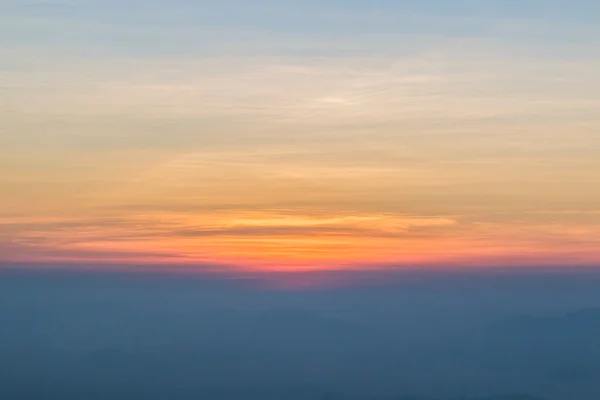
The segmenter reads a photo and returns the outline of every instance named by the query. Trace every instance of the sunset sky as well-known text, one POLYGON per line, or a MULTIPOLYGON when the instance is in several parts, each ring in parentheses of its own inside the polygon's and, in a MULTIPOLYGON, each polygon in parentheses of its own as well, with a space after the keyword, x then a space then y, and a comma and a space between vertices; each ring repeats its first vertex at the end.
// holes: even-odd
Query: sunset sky
POLYGON ((0 11, 0 263, 92 263, 117 267, 142 264, 250 271, 283 271, 380 268, 464 268, 600 265, 600 3, 596 0, 433 0, 411 1, 389 0, 219 0, 1 0, 0 11))

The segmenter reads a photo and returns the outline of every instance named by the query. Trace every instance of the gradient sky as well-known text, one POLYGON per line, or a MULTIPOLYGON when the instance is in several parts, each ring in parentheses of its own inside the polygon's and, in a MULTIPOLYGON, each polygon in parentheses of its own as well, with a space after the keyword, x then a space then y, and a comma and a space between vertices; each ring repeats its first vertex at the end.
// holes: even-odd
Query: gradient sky
POLYGON ((600 4, 597 0, 415 1, 385 0, 237 0, 204 1, 181 0, 1 0, 0 5, 0 258, 5 262, 76 262, 178 264, 227 268, 285 270, 348 268, 382 265, 392 268, 447 266, 599 265, 600 259, 600 4))

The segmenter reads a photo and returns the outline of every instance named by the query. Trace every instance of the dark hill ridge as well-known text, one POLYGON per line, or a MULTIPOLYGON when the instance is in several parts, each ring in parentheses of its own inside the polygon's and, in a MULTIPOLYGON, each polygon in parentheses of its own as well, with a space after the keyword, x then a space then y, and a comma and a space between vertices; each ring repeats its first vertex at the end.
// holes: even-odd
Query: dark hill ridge
POLYGON ((595 332, 600 331, 600 307, 573 311, 562 315, 545 317, 531 316, 526 316, 511 318, 494 325, 494 328, 507 329, 512 331, 525 330, 529 331, 534 330, 536 331, 543 330, 550 333, 554 333, 558 332, 567 334, 593 331, 595 332))
POLYGON ((317 398, 319 400, 545 400, 541 398, 526 394, 514 394, 512 395, 505 395, 486 397, 473 397, 447 398, 442 399, 440 398, 414 396, 386 397, 362 397, 358 396, 356 397, 340 395, 328 395, 317 398))
POLYGON ((481 336, 490 338, 489 344, 493 343, 518 347, 527 346, 531 352, 535 352, 536 349, 549 355, 563 355, 583 353, 597 355, 600 364, 600 314, 600 308, 591 308, 572 312, 560 316, 542 317, 530 316, 511 318, 488 325, 482 332, 481 336))

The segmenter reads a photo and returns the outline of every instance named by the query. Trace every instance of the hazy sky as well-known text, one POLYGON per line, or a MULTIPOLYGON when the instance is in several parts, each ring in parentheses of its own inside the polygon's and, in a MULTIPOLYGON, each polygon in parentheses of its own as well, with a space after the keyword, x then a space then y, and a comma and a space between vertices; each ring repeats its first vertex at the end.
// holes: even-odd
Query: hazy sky
POLYGON ((597 0, 413 1, 387 0, 238 0, 203 1, 181 0, 1 0, 0 7, 0 258, 5 261, 142 263, 209 265, 247 269, 329 269, 383 264, 397 268, 443 266, 593 265, 600 262, 600 4, 597 0))

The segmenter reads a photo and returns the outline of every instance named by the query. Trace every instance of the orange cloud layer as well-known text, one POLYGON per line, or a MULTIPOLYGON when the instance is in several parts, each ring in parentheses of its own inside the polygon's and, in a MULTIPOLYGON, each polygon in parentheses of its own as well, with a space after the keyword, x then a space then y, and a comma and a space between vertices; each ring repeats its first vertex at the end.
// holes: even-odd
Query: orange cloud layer
POLYGON ((411 267, 439 265, 457 266, 480 265, 551 264, 579 264, 600 263, 600 227, 593 223, 572 224, 539 222, 473 221, 469 217, 419 216, 384 213, 336 213, 329 211, 300 212, 287 210, 262 210, 192 214, 188 213, 158 213, 92 218, 13 218, 0 221, 0 228, 11 233, 11 241, 3 243, 5 259, 28 260, 101 261, 117 263, 155 263, 188 265, 201 264, 229 265, 243 270, 283 270, 292 271, 349 268, 371 265, 385 265, 399 267, 411 267))

